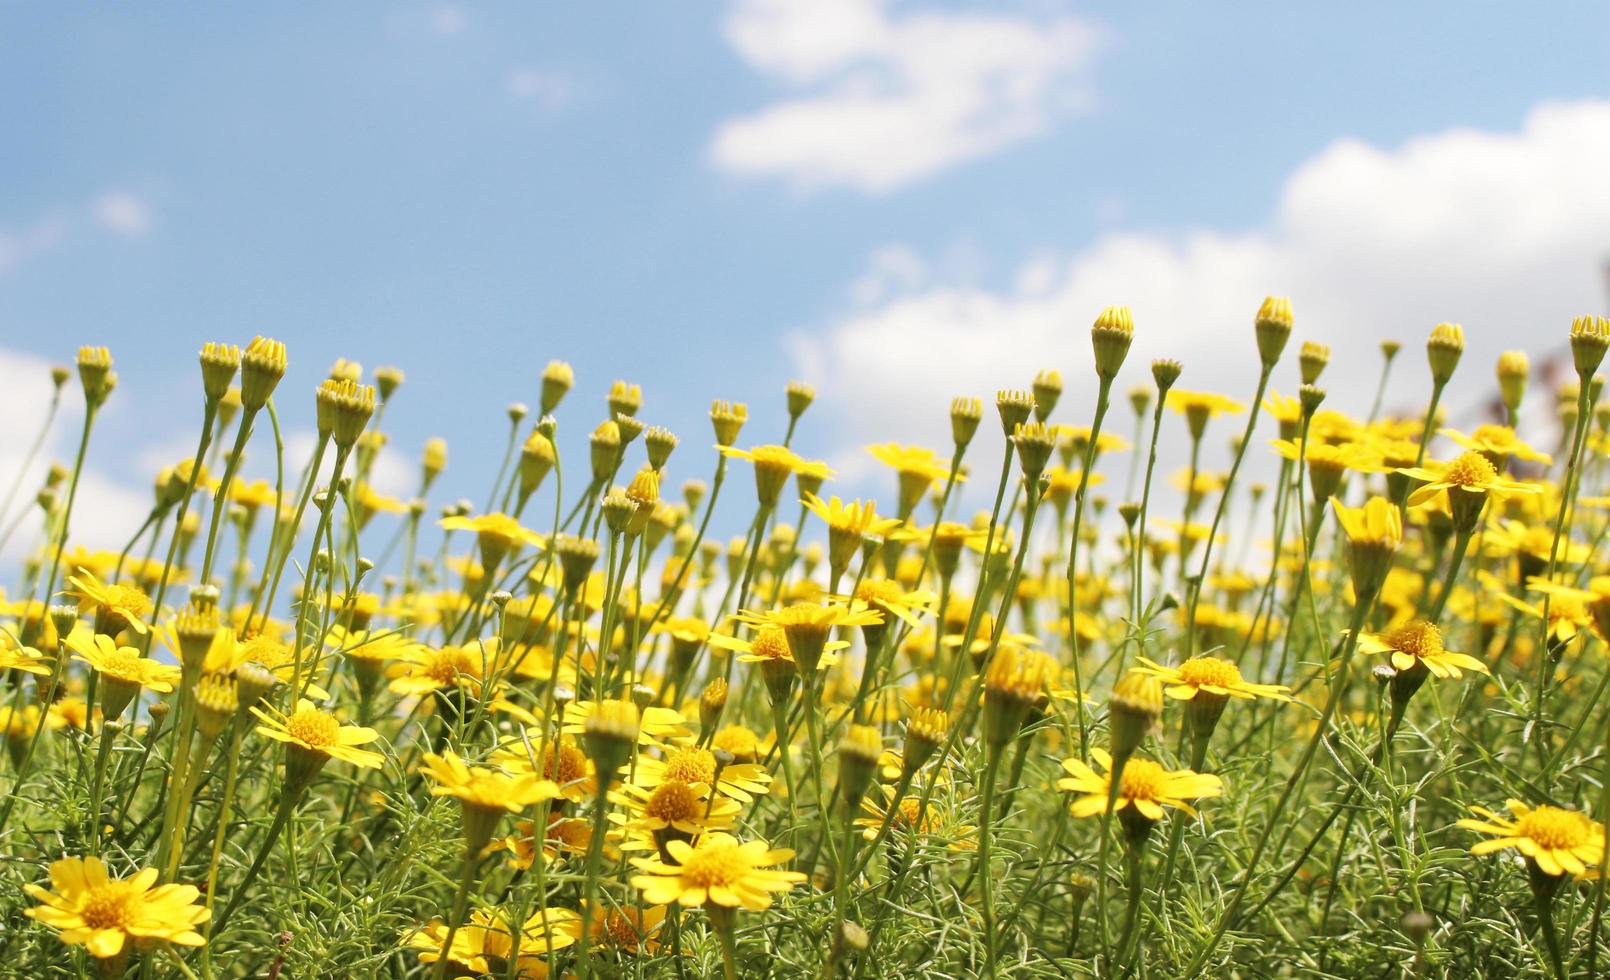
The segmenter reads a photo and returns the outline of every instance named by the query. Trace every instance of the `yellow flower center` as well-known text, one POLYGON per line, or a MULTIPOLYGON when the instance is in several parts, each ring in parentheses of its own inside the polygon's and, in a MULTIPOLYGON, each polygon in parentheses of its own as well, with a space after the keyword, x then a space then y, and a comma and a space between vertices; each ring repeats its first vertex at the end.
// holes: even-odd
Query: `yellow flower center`
POLYGON ((1215 657, 1197 657, 1186 661, 1178 669, 1180 681, 1184 684, 1196 687, 1209 686, 1228 688, 1238 685, 1241 681, 1240 672, 1234 663, 1215 657))
POLYGON ((1579 812, 1545 805, 1538 807, 1516 821, 1516 836, 1528 838, 1545 848, 1569 850, 1591 842, 1598 832, 1591 820, 1579 812))
POLYGON ((664 779, 669 782, 692 783, 711 783, 715 776, 715 759, 709 751, 697 748, 678 749, 670 755, 665 766, 664 779))
POLYGON ((915 827, 919 830, 925 832, 929 829, 930 823, 923 814, 920 799, 908 796, 902 799, 899 804, 894 822, 902 827, 909 828, 915 827))
POLYGON ((1120 785, 1120 796, 1129 799, 1156 800, 1161 796, 1167 774, 1160 765, 1150 760, 1131 758, 1123 768, 1120 785))
POLYGON ((696 887, 707 888, 718 886, 730 886, 742 880, 750 868, 739 852, 738 844, 718 843, 700 847, 693 852, 681 869, 681 876, 696 887))
POLYGON ((1588 617, 1586 607, 1583 602, 1573 595, 1564 593, 1556 593, 1550 598, 1549 613, 1549 622, 1576 622, 1585 621, 1588 617))
POLYGON ((1396 650, 1418 658, 1440 656, 1444 650, 1439 629, 1435 625, 1424 622, 1412 622, 1390 633, 1386 638, 1387 644, 1396 650))
POLYGON ((585 772, 585 757, 581 750, 571 744, 558 748, 557 753, 550 747, 545 767, 545 775, 562 786, 581 778, 585 772))
POLYGON ((240 654, 245 661, 254 661, 268 668, 274 668, 287 662, 292 654, 286 644, 266 636, 260 635, 249 640, 240 654))
POLYGON ((644 810, 646 815, 669 823, 690 822, 702 815, 703 805, 691 788, 683 782, 664 782, 656 789, 645 803, 644 810))
POLYGON ((143 591, 136 587, 120 585, 104 585, 100 603, 102 607, 121 616, 127 621, 132 622, 143 617, 150 607, 150 600, 143 591))
POLYGON ((754 760, 758 752, 758 740, 755 734, 743 726, 728 726, 718 731, 712 740, 712 747, 730 752, 738 761, 754 760))
POLYGON ((1443 475, 1444 481, 1463 487, 1482 486, 1497 480, 1497 473, 1492 464, 1478 452, 1468 450, 1448 466, 1443 475))
POLYGON ((639 938, 637 928, 630 918, 616 910, 610 910, 598 924, 595 930, 596 936, 610 944, 629 951, 636 951, 639 938))
POLYGON ((293 713, 286 721, 286 732, 294 738, 314 749, 325 749, 337 743, 340 724, 335 717, 315 709, 304 708, 293 713))
POLYGON ((139 683, 143 675, 142 674, 139 654, 133 648, 121 647, 101 658, 100 673, 130 683, 139 683))
POLYGON ((883 579, 862 581, 855 591, 855 598, 872 607, 883 609, 898 603, 904 592, 898 583, 883 579))
POLYGON ((451 684, 456 682, 460 674, 467 674, 474 676, 473 662, 468 654, 461 650, 449 648, 437 652, 426 666, 425 673, 430 679, 440 684, 451 684))
POLYGON ((133 916, 136 896, 130 884, 124 881, 109 880, 103 884, 91 888, 83 900, 80 914, 86 926, 94 930, 124 928, 133 916))
POLYGON ((790 649, 785 635, 780 628, 767 626, 760 629, 751 641, 751 651, 753 655, 772 660, 792 660, 790 649))

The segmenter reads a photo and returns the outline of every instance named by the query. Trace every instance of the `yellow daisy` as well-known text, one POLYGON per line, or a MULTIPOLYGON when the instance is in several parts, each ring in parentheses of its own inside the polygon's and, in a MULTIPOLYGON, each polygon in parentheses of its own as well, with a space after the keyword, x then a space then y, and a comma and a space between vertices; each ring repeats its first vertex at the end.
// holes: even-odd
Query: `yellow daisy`
MULTIPOLYGON (((1161 820, 1165 815, 1164 807, 1173 807, 1196 816, 1188 800, 1220 796, 1224 790, 1219 776, 1186 770, 1168 771, 1154 761, 1132 756, 1124 766, 1113 812, 1132 808, 1141 816, 1153 821, 1161 820)), ((1069 775, 1057 781, 1057 789, 1080 794, 1071 805, 1070 812, 1075 818, 1099 815, 1106 811, 1110 790, 1111 756, 1102 748, 1091 748, 1091 756, 1104 771, 1098 772, 1077 758, 1064 759, 1063 766, 1069 775)))
POLYGON ((25 915, 57 930, 62 943, 85 946, 92 957, 105 960, 122 955, 131 939, 137 942, 165 942, 188 946, 202 946, 205 940, 195 927, 207 921, 211 912, 196 903, 200 891, 194 886, 172 883, 157 885, 158 870, 147 868, 126 879, 111 878, 101 859, 70 857, 52 862, 49 871, 53 892, 32 883, 23 886, 28 894, 43 904, 26 910, 25 915))
POLYGON ((763 839, 741 843, 728 834, 717 832, 701 836, 696 847, 678 839, 667 843, 668 860, 633 858, 631 864, 644 874, 632 876, 630 884, 643 892, 646 903, 663 906, 674 901, 685 907, 698 907, 710 904, 729 909, 740 907, 756 911, 771 907, 773 893, 786 891, 807 879, 803 873, 773 868, 794 857, 792 849, 772 849, 763 839))
POLYGON ((1557 876, 1567 873, 1580 874, 1603 859, 1604 830, 1600 824, 1581 812, 1545 805, 1533 808, 1516 799, 1508 799, 1505 805, 1513 816, 1507 817, 1476 805, 1471 809, 1483 819, 1462 819, 1457 822, 1458 827, 1496 836, 1473 845, 1470 853, 1481 855, 1512 847, 1534 862, 1545 874, 1557 876))

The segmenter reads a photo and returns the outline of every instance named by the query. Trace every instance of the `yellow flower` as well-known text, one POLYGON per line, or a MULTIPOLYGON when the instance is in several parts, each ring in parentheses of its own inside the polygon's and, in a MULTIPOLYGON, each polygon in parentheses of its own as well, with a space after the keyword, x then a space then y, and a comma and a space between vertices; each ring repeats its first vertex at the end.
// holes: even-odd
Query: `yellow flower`
POLYGON ((823 463, 805 460, 785 447, 776 445, 767 445, 745 450, 725 445, 717 447, 724 457, 744 459, 754 464, 757 492, 760 502, 767 506, 775 505, 788 478, 797 474, 824 480, 833 477, 834 471, 823 463))
POLYGON ((1209 656, 1198 656, 1188 660, 1176 667, 1165 667, 1144 657, 1137 658, 1140 665, 1137 670, 1159 678, 1164 684, 1164 695, 1179 700, 1192 700, 1202 693, 1246 700, 1252 700, 1260 697, 1284 701, 1292 701, 1287 686, 1254 683, 1243 680, 1236 664, 1221 658, 1209 656))
POLYGON ((1409 671, 1421 665, 1436 677, 1458 679, 1463 669, 1485 674, 1491 673, 1486 665, 1476 658, 1444 649, 1440 630, 1433 624, 1422 621, 1415 621, 1384 633, 1360 632, 1357 649, 1364 654, 1389 654, 1392 665, 1398 671, 1409 671))
POLYGON ((151 600, 142 590, 134 586, 102 583, 88 570, 81 570, 67 579, 74 588, 73 594, 78 598, 81 612, 94 609, 105 618, 112 631, 128 628, 143 635, 148 629, 143 618, 151 612, 151 600))
POLYGON ((863 839, 874 841, 885 820, 889 820, 890 834, 905 834, 914 832, 921 835, 947 837, 949 850, 974 850, 977 846, 977 828, 971 825, 951 822, 951 813, 934 797, 926 808, 922 807, 921 795, 908 794, 894 804, 895 788, 884 784, 881 788, 881 801, 876 800, 871 792, 862 798, 861 807, 866 816, 856 818, 854 823, 862 828, 863 839), (894 817, 889 817, 890 805, 894 806, 894 817))
POLYGON ((334 715, 322 711, 308 699, 300 699, 293 713, 286 715, 271 706, 253 707, 251 712, 264 723, 256 728, 257 734, 309 752, 367 768, 379 768, 385 759, 382 754, 356 747, 374 742, 379 736, 373 729, 351 725, 342 725, 334 715))
POLYGON ((1386 499, 1372 496, 1362 507, 1348 507, 1335 500, 1331 501, 1339 522, 1350 541, 1356 544, 1375 545, 1394 551, 1401 545, 1403 536, 1401 512, 1386 499))
POLYGON ((830 530, 861 536, 873 535, 881 537, 902 523, 899 518, 879 518, 876 511, 876 501, 869 500, 863 504, 859 499, 845 505, 836 495, 826 501, 811 492, 804 495, 805 506, 824 521, 830 530))
POLYGON ((478 696, 481 691, 489 655, 495 656, 500 642, 496 637, 464 644, 434 648, 418 645, 399 650, 397 659, 387 671, 392 692, 405 696, 422 696, 439 690, 463 688, 478 696))
POLYGON ((881 463, 895 470, 904 478, 908 476, 922 478, 924 483, 947 479, 950 469, 949 462, 933 451, 923 447, 891 442, 867 447, 866 451, 881 463))
POLYGON ((1363 473, 1382 472, 1381 457, 1371 446, 1355 443, 1328 444, 1310 439, 1304 444, 1294 439, 1271 440, 1271 445, 1282 459, 1296 461, 1300 458, 1306 461, 1310 469, 1323 469, 1338 474, 1347 470, 1363 473))
POLYGON ((439 525, 445 530, 461 530, 473 532, 477 535, 483 563, 488 567, 497 565, 505 555, 522 544, 540 549, 545 547, 546 542, 543 536, 522 526, 516 518, 500 513, 491 513, 475 517, 459 516, 447 517, 440 520, 439 525))
MULTIPOLYGON (((1539 577, 1535 577, 1528 582, 1528 591, 1545 593, 1548 597, 1546 613, 1548 638, 1552 643, 1565 644, 1575 639, 1579 632, 1592 629, 1595 623, 1589 606, 1599 598, 1596 592, 1548 582, 1539 577)), ((1530 603, 1517 599, 1505 592, 1501 592, 1496 595, 1500 600, 1533 618, 1542 619, 1545 615, 1544 602, 1530 603)))
POLYGON ((1508 426, 1492 424, 1482 424, 1467 435, 1450 428, 1439 429, 1439 434, 1446 436, 1465 449, 1479 452, 1499 466, 1507 457, 1548 465, 1553 461, 1549 455, 1538 451, 1517 437, 1513 429, 1508 426))
POLYGON ((896 617, 914 628, 920 626, 920 614, 928 612, 937 601, 937 595, 927 590, 908 591, 898 583, 887 579, 868 578, 860 582, 852 595, 829 597, 830 601, 845 603, 852 612, 869 609, 883 614, 896 617))
POLYGON ((653 788, 667 781, 708 784, 714 782, 717 793, 745 803, 753 802, 755 796, 769 793, 772 778, 764 766, 752 761, 735 761, 720 769, 720 777, 716 779, 716 759, 711 751, 700 746, 670 748, 663 760, 646 754, 638 756, 631 779, 638 786, 653 788))
MULTIPOLYGON (((573 804, 590 800, 595 796, 596 786, 594 768, 590 759, 571 739, 567 738, 557 745, 550 743, 546 746, 540 772, 541 777, 554 783, 560 795, 573 804)), ((518 740, 495 752, 490 761, 511 772, 538 772, 534 748, 529 750, 524 740, 518 740)))
MULTIPOLYGON (((513 932, 500 910, 483 908, 473 911, 468 921, 453 931, 452 942, 446 952, 448 962, 476 975, 498 975, 511 958, 516 964, 516 976, 526 980, 535 980, 549 975, 545 958, 550 951, 566 948, 576 942, 580 934, 579 915, 573 909, 547 908, 532 914, 521 927, 518 942, 514 941, 513 932)), ((419 951, 419 962, 429 964, 439 961, 449 928, 441 919, 409 933, 406 940, 408 946, 419 951)))
MULTIPOLYGON (((642 744, 652 745, 664 740, 676 741, 691 738, 691 733, 685 726, 686 719, 674 709, 655 706, 650 706, 640 710, 638 740, 642 744)), ((571 702, 564 707, 562 731, 567 734, 581 734, 585 732, 587 721, 597 712, 597 701, 584 700, 571 702)))
POLYGON ((1473 845, 1470 853, 1481 855, 1512 847, 1534 862, 1546 874, 1556 876, 1566 873, 1579 874, 1603 859, 1604 830, 1600 824, 1579 812, 1546 805, 1533 808, 1514 798, 1505 802, 1514 819, 1481 807, 1472 806, 1472 810, 1484 819, 1462 819, 1457 822, 1458 827, 1496 836, 1473 845))
POLYGON ((442 754, 428 753, 423 754, 424 771, 437 782, 430 790, 432 796, 451 796, 460 800, 463 805, 486 810, 504 810, 514 813, 544 800, 553 799, 559 795, 558 786, 550 780, 540 779, 532 772, 512 774, 488 768, 467 766, 451 749, 442 754))
POLYGON ((665 779, 652 789, 627 783, 610 795, 610 801, 627 809, 630 816, 610 813, 610 821, 623 825, 628 837, 622 850, 657 849, 660 837, 678 833, 688 839, 709 831, 730 829, 741 810, 738 801, 719 795, 713 797, 708 783, 688 783, 665 779))
POLYGON ((32 883, 23 886, 29 895, 43 904, 26 910, 25 915, 57 930, 63 943, 84 946, 93 958, 106 959, 121 955, 130 938, 140 942, 165 942, 188 946, 202 946, 205 940, 195 927, 211 916, 205 907, 195 904, 200 892, 195 886, 172 883, 157 885, 158 870, 147 868, 126 879, 111 878, 101 859, 69 857, 52 862, 49 869, 53 892, 32 883))
POLYGON ((1181 389, 1172 389, 1167 396, 1167 408, 1185 414, 1195 411, 1205 411, 1210 415, 1234 414, 1243 411, 1244 407, 1241 403, 1222 395, 1214 393, 1190 391, 1181 389))
MULTIPOLYGON (((1219 776, 1186 770, 1168 771, 1155 762, 1134 756, 1123 767, 1114 813, 1131 807, 1140 815, 1152 821, 1161 820, 1165 815, 1164 806, 1181 809, 1194 817, 1195 811, 1187 801, 1194 799, 1221 796, 1223 789, 1219 776)), ((1063 766, 1070 776, 1057 780, 1059 790, 1081 794, 1072 804, 1069 812, 1076 817, 1100 815, 1106 811, 1110 790, 1111 756, 1102 748, 1091 748, 1091 755, 1104 771, 1099 773, 1077 758, 1064 759, 1063 766)))
POLYGON ((642 891, 645 902, 659 906, 675 901, 685 907, 700 907, 707 903, 726 908, 742 908, 758 911, 771 907, 772 893, 786 891, 807 878, 803 873, 772 868, 793 858, 792 849, 771 849, 763 839, 741 843, 728 834, 716 832, 701 837, 696 848, 681 840, 671 840, 665 847, 671 860, 633 858, 631 864, 644 873, 631 878, 632 886, 642 891))
POLYGON ((112 638, 103 634, 75 633, 69 640, 68 646, 75 651, 76 659, 86 663, 103 677, 162 693, 170 693, 180 678, 181 672, 178 667, 162 664, 150 658, 141 656, 138 650, 132 647, 119 647, 112 638))
POLYGON ((1518 494, 1534 494, 1542 492, 1542 488, 1534 484, 1502 479, 1491 463, 1480 452, 1467 451, 1452 462, 1424 467, 1399 469, 1398 473, 1427 482, 1408 496, 1407 504, 1411 509, 1427 506, 1448 498, 1452 492, 1487 495, 1501 501, 1518 494))
POLYGON ((806 669, 823 667, 824 652, 833 647, 827 638, 835 628, 874 625, 884 622, 884 614, 872 608, 851 609, 843 606, 799 603, 778 610, 764 611, 741 610, 736 617, 739 621, 755 627, 774 627, 782 632, 791 655, 784 659, 791 659, 806 669))
POLYGON ((8 641, 0 640, 0 671, 17 670, 36 675, 49 675, 52 671, 45 661, 41 652, 37 648, 27 646, 11 647, 4 645, 8 641))
MULTIPOLYGON (((651 954, 657 951, 660 945, 659 933, 667 912, 666 906, 654 906, 641 909, 628 905, 607 905, 600 903, 592 917, 590 941, 599 946, 616 949, 633 955, 641 950, 651 954)), ((586 909, 585 899, 581 905, 586 909)))

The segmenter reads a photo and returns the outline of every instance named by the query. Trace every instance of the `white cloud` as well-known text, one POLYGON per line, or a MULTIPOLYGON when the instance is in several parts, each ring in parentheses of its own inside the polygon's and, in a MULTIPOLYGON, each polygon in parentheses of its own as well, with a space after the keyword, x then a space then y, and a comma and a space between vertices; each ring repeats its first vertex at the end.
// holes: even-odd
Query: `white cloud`
POLYGON ((1002 149, 1044 131, 1053 119, 1090 101, 1079 77, 1098 42, 1099 32, 1084 21, 1065 16, 1051 18, 942 11, 891 14, 887 0, 737 0, 723 28, 729 43, 751 67, 778 80, 791 95, 750 115, 725 122, 716 135, 709 152, 719 168, 746 176, 783 178, 796 187, 846 186, 870 193, 887 192, 946 168, 1002 149))
POLYGON ((432 30, 439 34, 449 36, 461 33, 467 25, 467 18, 462 8, 454 4, 442 4, 433 8, 429 13, 429 20, 432 30))
POLYGON ((103 194, 94 201, 91 209, 96 222, 104 228, 125 237, 139 237, 149 232, 152 222, 152 212, 150 206, 141 198, 127 191, 113 190, 103 194))
POLYGON ((1148 360, 1166 355, 1184 361, 1183 386, 1250 394, 1258 372, 1251 318, 1264 294, 1290 294, 1297 312, 1297 335, 1274 383, 1289 392, 1296 387, 1295 348, 1303 338, 1330 344, 1334 354, 1325 380, 1335 405, 1367 411, 1379 365, 1377 341, 1391 337, 1405 342, 1388 403, 1418 409, 1426 394, 1421 338, 1442 320, 1464 323, 1469 347, 1450 407, 1465 410, 1492 387, 1491 367, 1500 349, 1523 347, 1537 356, 1561 351, 1571 315, 1604 309, 1602 267, 1610 252, 1610 188, 1601 163, 1610 156, 1610 101, 1537 106, 1516 133, 1447 130, 1387 150, 1355 140, 1338 141, 1306 162, 1284 182, 1275 216, 1263 227, 1232 233, 1187 228, 1175 234, 1110 234, 1054 259, 1037 254, 1002 288, 936 282, 855 310, 789 341, 802 375, 819 383, 822 404, 841 408, 845 435, 856 443, 890 437, 947 441, 946 405, 953 395, 989 396, 1000 387, 1024 387, 1041 368, 1058 368, 1069 383, 1058 418, 1086 418, 1094 401, 1088 326, 1106 304, 1127 303, 1135 310, 1136 340, 1121 385, 1146 382, 1148 360))
POLYGON ((571 101, 575 93, 574 83, 570 77, 562 73, 547 69, 527 66, 513 69, 508 73, 505 83, 506 90, 513 98, 534 103, 546 109, 562 108, 571 101))

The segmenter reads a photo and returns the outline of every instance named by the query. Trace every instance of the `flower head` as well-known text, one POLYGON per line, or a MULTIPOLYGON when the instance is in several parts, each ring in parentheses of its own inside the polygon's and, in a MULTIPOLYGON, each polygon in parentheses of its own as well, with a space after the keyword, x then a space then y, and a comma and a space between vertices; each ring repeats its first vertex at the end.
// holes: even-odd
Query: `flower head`
POLYGON ((1460 819, 1456 825, 1462 828, 1493 835, 1493 839, 1483 840, 1472 846, 1471 853, 1481 855, 1512 847, 1534 862, 1546 875, 1559 876, 1565 873, 1580 874, 1603 859, 1604 832, 1601 825, 1581 812, 1545 805, 1533 808, 1515 798, 1505 802, 1511 816, 1505 816, 1482 807, 1471 807, 1481 819, 1460 819))
POLYGON ((684 841, 672 840, 665 846, 670 860, 632 859, 632 864, 643 873, 632 877, 631 882, 649 904, 662 905, 675 901, 685 907, 699 907, 708 904, 730 909, 739 907, 758 911, 771 907, 773 893, 786 891, 807 878, 803 873, 773 868, 794 858, 791 849, 771 849, 764 840, 740 842, 726 833, 714 832, 701 836, 696 847, 684 841))
POLYGON ((1447 650, 1443 647, 1441 631, 1433 623, 1416 621, 1383 633, 1360 633, 1358 651, 1368 654, 1389 654, 1393 668, 1401 672, 1414 670, 1422 667, 1436 677, 1457 679, 1462 676, 1461 670, 1469 670, 1484 674, 1490 673, 1487 666, 1479 660, 1468 655, 1447 650))
POLYGON ((210 911, 195 902, 200 893, 195 886, 172 883, 157 885, 158 870, 147 868, 126 879, 111 878, 101 859, 70 857, 54 861, 49 868, 52 891, 30 883, 23 888, 42 904, 24 911, 27 916, 57 930, 63 943, 85 946, 92 957, 107 959, 122 955, 129 940, 200 946, 206 941, 195 927, 208 920, 210 911))
MULTIPOLYGON (((1165 817, 1164 807, 1176 808, 1194 816, 1196 811, 1190 806, 1189 800, 1220 796, 1224 790, 1219 776, 1184 770, 1170 771, 1153 761, 1137 757, 1128 760, 1121 774, 1114 812, 1132 808, 1141 816, 1154 822, 1165 817)), ((1057 789, 1078 794, 1069 811, 1074 817, 1084 817, 1102 814, 1108 805, 1112 759, 1104 749, 1092 748, 1090 754, 1103 771, 1099 772, 1076 758, 1065 759, 1062 766, 1069 775, 1057 781, 1057 789)))

